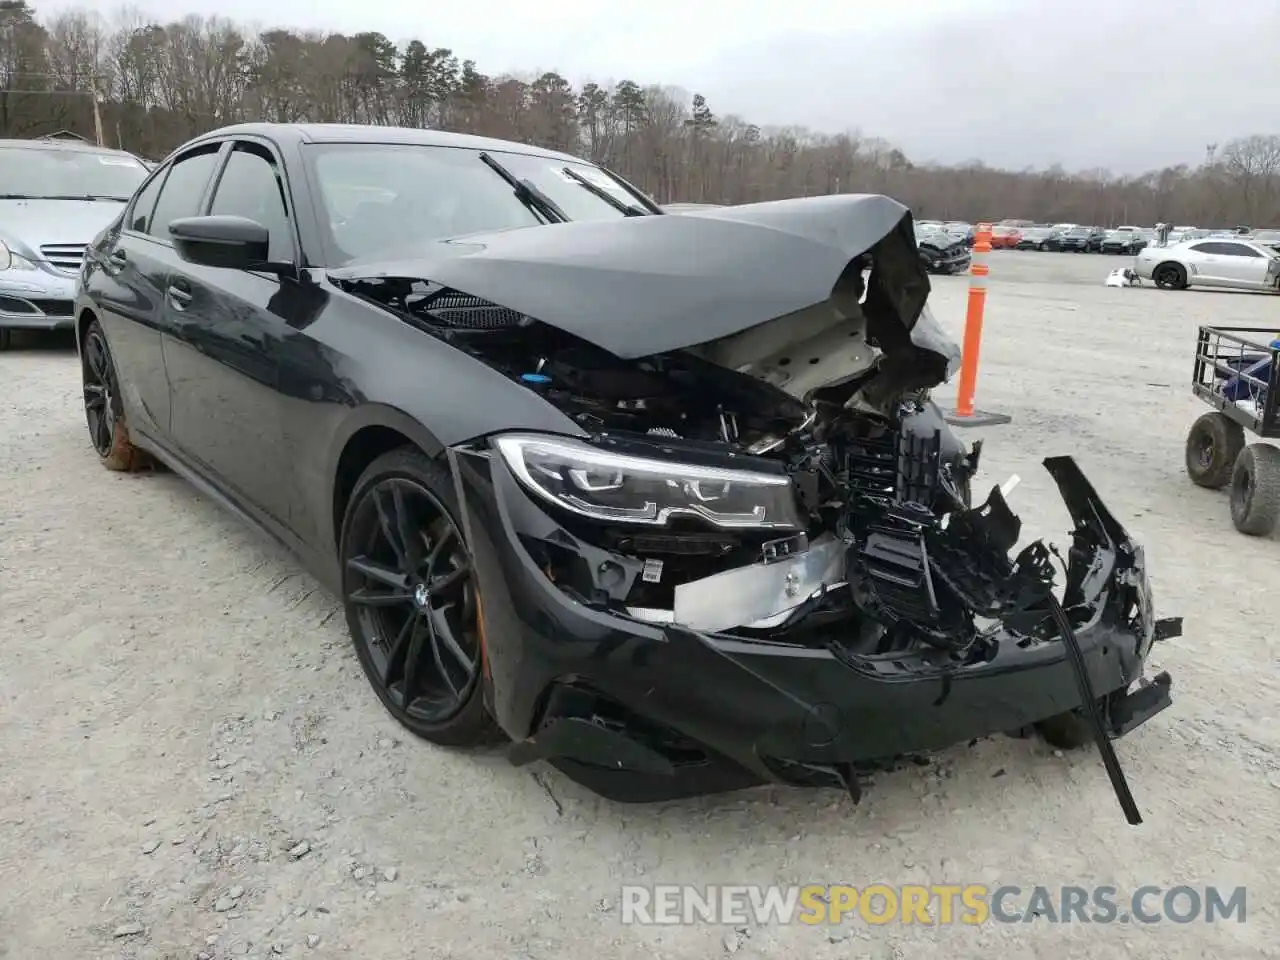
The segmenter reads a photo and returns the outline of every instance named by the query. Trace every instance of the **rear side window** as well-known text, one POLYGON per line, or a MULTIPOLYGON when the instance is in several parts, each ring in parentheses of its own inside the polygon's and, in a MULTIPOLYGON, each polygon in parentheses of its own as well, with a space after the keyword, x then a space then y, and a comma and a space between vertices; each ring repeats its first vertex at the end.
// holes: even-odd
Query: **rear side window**
POLYGON ((1226 255, 1255 258, 1260 258, 1261 254, 1250 247, 1240 244, 1230 242, 1218 244, 1222 248, 1221 252, 1226 255))
POLYGON ((274 160, 267 151, 255 145, 241 143, 231 153, 215 190, 210 213, 216 215, 233 215, 251 219, 268 228, 270 235, 269 257, 273 262, 292 261, 295 255, 292 231, 284 199, 283 186, 274 160))
POLYGON ((181 157, 173 164, 161 190, 147 232, 158 239, 169 241, 168 225, 174 220, 198 215, 205 190, 216 166, 218 145, 213 145, 199 152, 181 157))
POLYGON ((139 232, 146 233, 151 216, 156 204, 157 197, 166 175, 167 171, 161 171, 144 186, 135 199, 129 214, 128 229, 139 232))

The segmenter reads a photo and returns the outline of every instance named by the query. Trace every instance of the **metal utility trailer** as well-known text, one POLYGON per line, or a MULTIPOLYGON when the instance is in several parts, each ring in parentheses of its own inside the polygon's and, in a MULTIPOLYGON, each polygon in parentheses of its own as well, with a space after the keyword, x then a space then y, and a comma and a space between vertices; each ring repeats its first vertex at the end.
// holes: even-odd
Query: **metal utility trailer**
POLYGON ((1185 463, 1188 476, 1199 486, 1217 490, 1229 485, 1231 518, 1237 530, 1250 536, 1267 536, 1280 520, 1280 448, 1264 442, 1246 443, 1245 431, 1263 440, 1280 440, 1280 330, 1255 327, 1199 327, 1193 375, 1193 393, 1215 409, 1194 421, 1186 440, 1185 463))

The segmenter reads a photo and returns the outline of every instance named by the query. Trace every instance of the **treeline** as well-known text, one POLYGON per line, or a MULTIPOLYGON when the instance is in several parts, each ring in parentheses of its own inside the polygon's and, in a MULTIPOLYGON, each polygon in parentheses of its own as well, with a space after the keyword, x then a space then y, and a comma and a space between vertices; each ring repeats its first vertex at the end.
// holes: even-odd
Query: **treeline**
POLYGON ((978 161, 952 166, 913 163, 898 147, 858 132, 823 134, 800 128, 762 128, 742 118, 717 114, 702 95, 634 80, 576 86, 554 71, 535 76, 491 76, 451 49, 413 40, 398 44, 376 31, 344 36, 279 28, 256 34, 220 17, 192 17, 166 24, 126 10, 110 22, 91 8, 42 20, 24 0, 0 0, 0 136, 27 137, 64 129, 95 137, 94 94, 100 96, 99 118, 106 142, 155 159, 192 136, 220 125, 247 120, 378 123, 433 127, 531 142, 590 157, 622 173, 663 201, 741 202, 835 192, 884 192, 911 205, 918 217, 967 219, 1015 217, 1100 224, 1172 222, 1199 225, 1280 225, 1280 135, 1255 135, 1207 148, 1203 164, 1171 167, 1135 176, 1114 175, 1106 170, 1002 170, 978 161))

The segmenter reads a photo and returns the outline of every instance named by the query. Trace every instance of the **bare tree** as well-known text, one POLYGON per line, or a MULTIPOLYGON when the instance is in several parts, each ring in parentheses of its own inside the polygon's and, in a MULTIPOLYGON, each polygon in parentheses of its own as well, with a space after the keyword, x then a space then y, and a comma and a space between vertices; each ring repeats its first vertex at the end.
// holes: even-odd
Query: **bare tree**
POLYGON ((25 0, 0 0, 0 136, 32 136, 66 127, 91 138, 95 133, 90 90, 101 90, 107 139, 146 156, 160 156, 195 134, 239 120, 389 123, 444 128, 530 142, 591 157, 619 172, 661 200, 740 202, 839 192, 887 192, 911 206, 918 216, 972 220, 1010 216, 1055 221, 1265 225, 1280 222, 1280 135, 1259 134, 1208 146, 1199 167, 1175 166, 1135 176, 1118 176, 1107 170, 1003 170, 978 159, 950 166, 916 164, 895 144, 855 130, 832 135, 798 128, 763 129, 742 117, 718 116, 705 96, 629 79, 574 87, 554 70, 527 77, 486 75, 474 61, 416 38, 399 45, 380 33, 327 34, 278 28, 255 34, 217 15, 162 22, 127 6, 106 23, 96 4, 39 22, 25 0))

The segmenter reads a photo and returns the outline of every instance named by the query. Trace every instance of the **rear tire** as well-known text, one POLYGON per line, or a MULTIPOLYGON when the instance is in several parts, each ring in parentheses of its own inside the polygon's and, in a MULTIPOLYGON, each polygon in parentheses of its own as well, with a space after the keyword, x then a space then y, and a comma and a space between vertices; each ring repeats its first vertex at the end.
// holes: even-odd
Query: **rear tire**
POLYGON ((101 325, 94 318, 86 329, 81 350, 82 384, 86 420, 92 444, 103 466, 110 471, 129 472, 155 468, 155 460, 131 442, 120 395, 118 374, 101 325))
POLYGON ((1183 290, 1189 285, 1185 269, 1179 264, 1167 262, 1157 266, 1153 272, 1153 280, 1158 288, 1169 290, 1183 290))
POLYGON ((1236 459, 1231 478, 1230 505, 1232 521, 1238 531, 1250 536, 1267 536, 1273 531, 1280 517, 1280 449, 1264 443, 1255 443, 1244 448, 1236 459))
POLYGON ((1219 412, 1211 412, 1203 415, 1194 422, 1188 434, 1185 447, 1185 469, 1192 482, 1207 489, 1220 489, 1230 483, 1240 451, 1245 447, 1244 431, 1241 426, 1219 412))
POLYGON ((8 350, 12 344, 12 330, 7 328, 0 328, 0 351, 8 350))
POLYGON ((475 746, 501 738, 485 704, 480 600, 463 535, 453 478, 448 468, 412 447, 401 447, 376 458, 361 475, 346 506, 339 544, 344 609, 356 654, 372 687, 389 713, 408 731, 440 746, 475 746))

